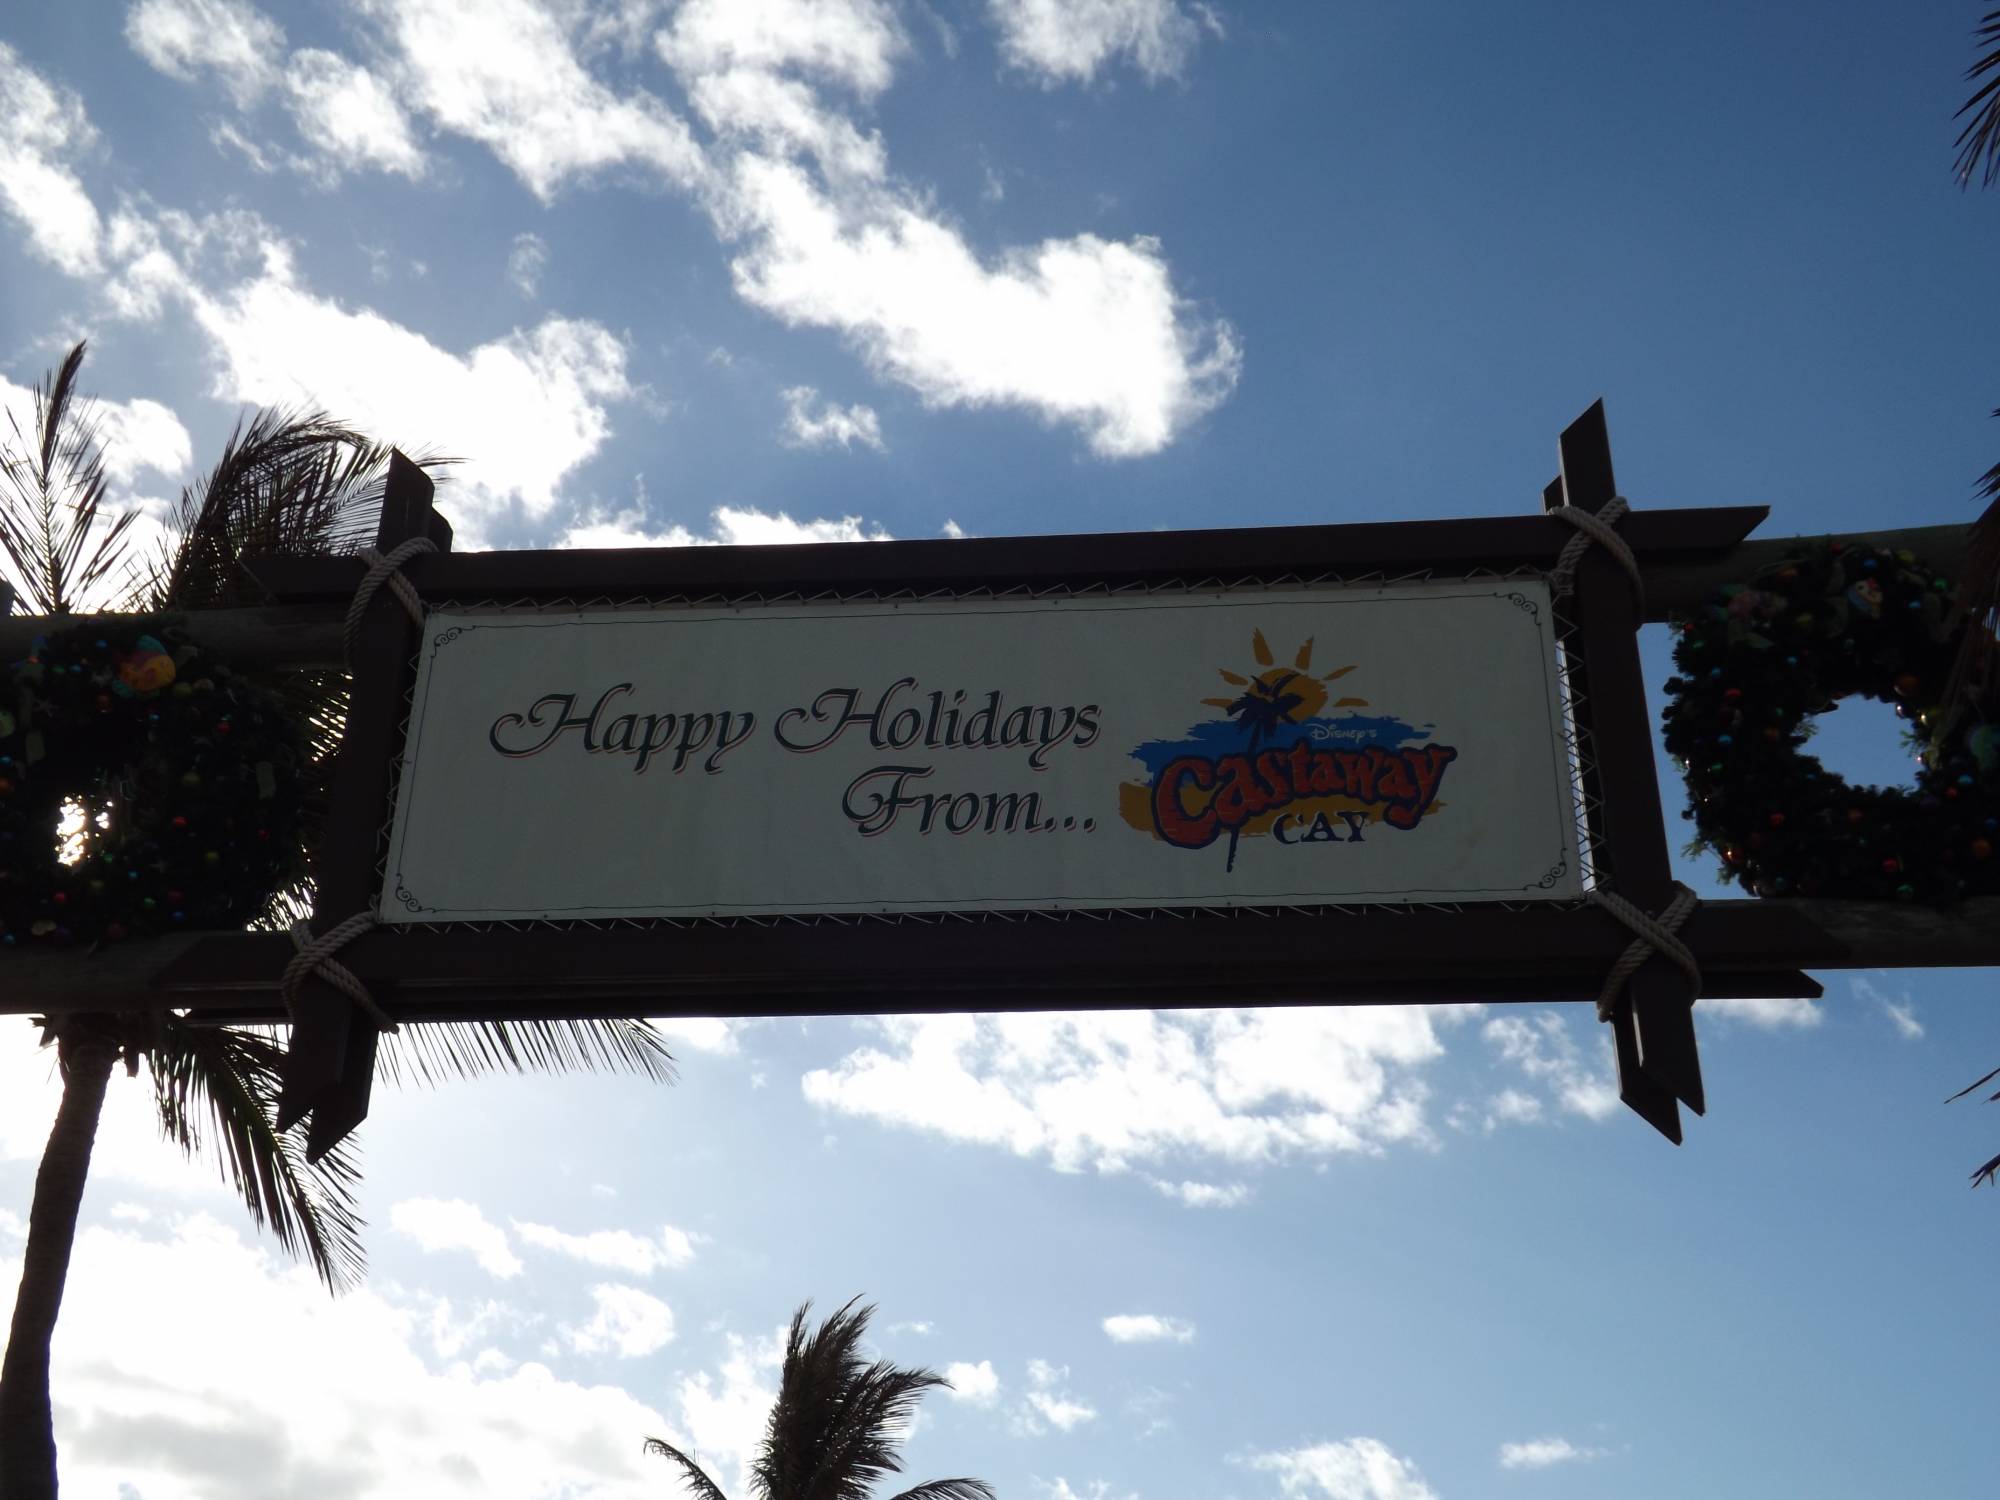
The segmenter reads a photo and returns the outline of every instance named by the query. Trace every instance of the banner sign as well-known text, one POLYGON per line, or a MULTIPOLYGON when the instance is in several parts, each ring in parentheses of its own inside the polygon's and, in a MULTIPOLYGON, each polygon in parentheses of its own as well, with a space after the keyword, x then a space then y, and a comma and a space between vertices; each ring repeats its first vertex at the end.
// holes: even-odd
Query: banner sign
POLYGON ((391 923, 593 918, 1564 899, 1580 896, 1576 818, 1561 719, 1548 591, 1537 579, 1504 579, 1372 588, 1334 587, 1161 595, 578 612, 434 612, 426 622, 379 915, 391 923))

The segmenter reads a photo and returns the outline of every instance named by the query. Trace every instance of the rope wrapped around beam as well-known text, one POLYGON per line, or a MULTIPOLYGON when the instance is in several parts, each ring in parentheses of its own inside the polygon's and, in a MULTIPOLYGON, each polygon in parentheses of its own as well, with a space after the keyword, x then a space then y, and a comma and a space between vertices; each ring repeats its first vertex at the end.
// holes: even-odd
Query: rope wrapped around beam
POLYGON ((1694 954, 1676 935, 1690 913, 1700 904, 1694 892, 1677 880, 1673 899, 1657 918, 1614 892, 1599 888, 1588 892, 1588 901, 1611 914, 1636 935, 1612 967, 1595 1004, 1600 1021, 1612 1021, 1617 998, 1632 975, 1655 953, 1664 955, 1686 973, 1699 996, 1703 978, 1694 954))

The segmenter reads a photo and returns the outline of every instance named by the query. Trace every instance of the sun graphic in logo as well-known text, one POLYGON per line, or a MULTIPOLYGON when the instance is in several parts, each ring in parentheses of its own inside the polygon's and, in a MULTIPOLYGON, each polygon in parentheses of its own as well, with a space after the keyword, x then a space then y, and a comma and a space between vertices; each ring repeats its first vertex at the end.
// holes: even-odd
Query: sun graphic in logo
MULTIPOLYGON (((1310 671, 1314 640, 1309 638, 1297 649, 1292 667, 1279 667, 1261 629, 1253 631, 1252 650, 1261 672, 1248 677, 1225 668, 1217 670, 1224 681, 1243 690, 1236 698, 1210 697, 1200 700, 1206 705, 1223 709, 1248 735, 1248 748, 1254 750, 1280 728, 1309 720, 1327 706, 1330 695, 1324 684, 1338 680, 1357 669, 1353 663, 1315 677, 1310 671)), ((1333 703, 1336 708, 1369 706, 1366 699, 1344 696, 1333 703)))

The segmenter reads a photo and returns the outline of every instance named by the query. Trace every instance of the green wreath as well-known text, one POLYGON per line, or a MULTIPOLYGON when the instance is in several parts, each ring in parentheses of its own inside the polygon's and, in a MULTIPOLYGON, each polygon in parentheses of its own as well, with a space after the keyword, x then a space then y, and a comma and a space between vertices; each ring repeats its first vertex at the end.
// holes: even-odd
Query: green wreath
POLYGON ((1947 725, 1940 707, 1955 648, 1948 626, 1952 587, 1911 554, 1828 543, 1719 593, 1699 618, 1681 622, 1665 718, 1667 748, 1684 769, 1699 846, 1720 854, 1725 875, 1757 896, 1822 896, 1943 903, 2000 889, 2000 727, 1974 718, 1947 725), (1853 694, 1889 702, 1912 724, 1906 736, 1920 763, 1915 790, 1851 785, 1802 750, 1816 715, 1853 694))
POLYGON ((184 929, 242 927, 300 874, 302 739, 276 695, 228 671, 157 620, 135 619, 114 631, 80 628, 38 641, 28 659, 6 666, 0 684, 0 948, 112 941, 184 929), (80 808, 83 826, 64 840, 58 829, 80 808))

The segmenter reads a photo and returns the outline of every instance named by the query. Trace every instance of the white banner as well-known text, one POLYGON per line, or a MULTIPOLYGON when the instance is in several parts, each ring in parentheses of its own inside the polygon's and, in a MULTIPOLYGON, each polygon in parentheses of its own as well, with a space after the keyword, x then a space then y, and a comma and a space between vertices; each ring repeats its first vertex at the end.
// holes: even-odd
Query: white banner
POLYGON ((1191 596, 773 606, 662 611, 434 613, 426 626, 380 912, 386 922, 954 910, 1569 899, 1581 894, 1547 590, 1538 580, 1500 580, 1375 588, 1336 587, 1191 596))

